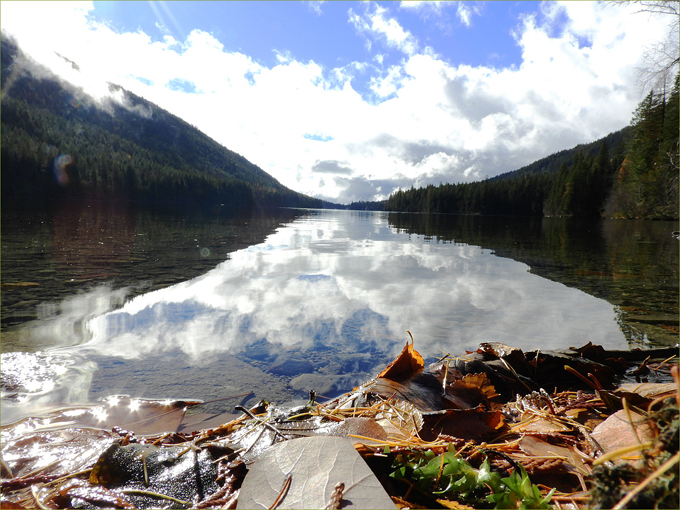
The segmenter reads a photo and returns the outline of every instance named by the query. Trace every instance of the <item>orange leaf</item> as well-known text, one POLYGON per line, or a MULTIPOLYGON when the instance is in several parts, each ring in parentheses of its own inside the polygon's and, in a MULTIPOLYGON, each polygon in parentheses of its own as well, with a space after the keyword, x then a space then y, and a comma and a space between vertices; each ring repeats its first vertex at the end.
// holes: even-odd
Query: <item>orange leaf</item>
POLYGON ((413 347, 413 342, 407 344, 397 358, 384 369, 377 377, 387 379, 394 381, 403 381, 408 379, 419 373, 424 367, 424 361, 422 357, 413 347))

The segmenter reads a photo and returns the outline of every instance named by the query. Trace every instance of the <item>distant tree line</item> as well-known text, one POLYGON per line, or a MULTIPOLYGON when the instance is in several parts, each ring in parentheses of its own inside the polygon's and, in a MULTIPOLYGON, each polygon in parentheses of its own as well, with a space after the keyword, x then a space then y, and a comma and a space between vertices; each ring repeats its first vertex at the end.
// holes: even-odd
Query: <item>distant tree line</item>
POLYGON ((678 219, 678 77, 671 92, 651 92, 639 105, 629 127, 609 135, 602 140, 551 155, 516 171, 479 182, 455 184, 443 184, 398 191, 390 195, 383 208, 390 211, 473 214, 524 215, 666 219, 678 219))
POLYGON ((343 207, 343 208, 351 210, 374 211, 381 211, 385 210, 385 201, 355 201, 357 202, 352 202, 348 205, 343 207))

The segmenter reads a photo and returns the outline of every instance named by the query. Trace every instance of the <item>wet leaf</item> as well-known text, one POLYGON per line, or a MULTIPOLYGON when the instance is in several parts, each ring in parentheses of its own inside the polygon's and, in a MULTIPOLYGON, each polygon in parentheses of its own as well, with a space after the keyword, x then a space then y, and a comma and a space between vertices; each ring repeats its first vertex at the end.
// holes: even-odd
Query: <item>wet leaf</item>
POLYGON ((97 428, 108 430, 115 426, 132 431, 139 435, 151 435, 166 432, 175 432, 182 421, 187 408, 201 403, 200 401, 136 399, 125 396, 111 396, 96 404, 57 408, 40 416, 27 418, 3 428, 3 433, 11 428, 17 433, 22 431, 38 432, 44 430, 53 430, 59 428, 73 428, 80 427, 97 428))
POLYGON ((278 500, 277 508, 325 508, 329 503, 337 483, 344 483, 344 491, 341 502, 342 508, 395 508, 394 504, 377 479, 347 439, 335 437, 309 437, 282 442, 275 445, 253 463, 242 485, 237 508, 270 508, 278 500), (286 485, 286 480, 290 474, 290 482, 286 485))
POLYGON ((125 492, 137 508, 156 508, 161 500, 142 493, 147 492, 160 494, 184 501, 198 501, 217 491, 217 467, 212 456, 208 450, 197 450, 186 445, 169 446, 163 447, 147 444, 131 444, 124 446, 114 443, 101 454, 91 472, 89 482, 96 486, 103 485, 125 492))
POLYGON ((32 432, 21 425, 2 428, 2 459, 11 469, 15 478, 23 477, 32 473, 43 476, 56 475, 63 475, 79 471, 92 464, 97 458, 102 450, 110 444, 113 439, 112 433, 101 430, 81 428, 68 428, 57 430, 37 432, 32 432))
POLYGON ((104 487, 94 487, 81 480, 76 479, 68 482, 59 489, 59 500, 63 500, 67 504, 74 498, 92 503, 98 506, 109 508, 135 509, 136 507, 125 498, 125 495, 117 491, 111 490, 104 487))

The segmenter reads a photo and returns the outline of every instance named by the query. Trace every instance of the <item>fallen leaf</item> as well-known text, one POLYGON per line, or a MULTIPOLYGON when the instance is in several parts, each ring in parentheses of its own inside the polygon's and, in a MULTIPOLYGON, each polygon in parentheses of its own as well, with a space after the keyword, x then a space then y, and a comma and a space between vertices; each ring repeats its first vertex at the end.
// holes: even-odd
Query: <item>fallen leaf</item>
POLYGON ((522 451, 533 457, 552 458, 561 458, 567 470, 574 474, 579 473, 582 475, 588 475, 590 470, 583 461, 583 459, 569 446, 564 446, 551 443, 540 438, 527 435, 520 440, 518 445, 522 451))
POLYGON ((386 509, 396 507, 370 469, 356 451, 351 442, 344 438, 316 436, 285 441, 273 446, 253 463, 243 482, 238 501, 237 508, 270 508, 278 501, 276 508, 318 509, 325 508, 329 503, 337 483, 344 483, 344 491, 341 503, 343 508, 386 509), (289 475, 290 481, 286 482, 289 475))
POLYGON ((29 417, 8 426, 17 431, 25 430, 35 432, 60 428, 88 427, 109 430, 115 426, 132 431, 139 435, 152 435, 165 432, 175 432, 182 421, 186 408, 202 403, 198 401, 134 399, 126 396, 113 396, 105 398, 98 404, 89 404, 78 406, 56 408, 38 417, 29 417))
MULTIPOLYGON (((638 439, 633 432, 633 425, 641 443, 644 443, 651 440, 655 437, 655 432, 652 428, 648 420, 643 416, 631 410, 630 415, 633 421, 632 425, 625 410, 620 410, 610 416, 603 422, 596 427, 591 434, 592 438, 596 440, 605 454, 609 453, 622 448, 638 445, 638 439)), ((616 463, 627 461, 620 457, 611 460, 616 463)), ((633 455, 640 452, 634 452, 633 455)))
POLYGON ((459 501, 442 499, 437 499, 436 501, 445 508, 457 510, 474 510, 474 507, 469 506, 458 502, 459 501))
POLYGON ((426 373, 422 373, 417 376, 406 381, 400 382, 382 378, 378 378, 374 380, 364 388, 364 393, 374 393, 385 399, 395 398, 409 402, 422 412, 438 411, 445 408, 444 404, 449 404, 445 407, 453 407, 453 405, 442 397, 442 387, 434 377, 426 373))
POLYGON ((391 496, 391 497, 397 508, 401 510, 406 509, 427 509, 428 507, 423 506, 413 503, 407 501, 403 499, 396 496, 391 496))
POLYGON ((422 357, 413 347, 413 343, 407 343, 404 348, 397 358, 384 369, 377 377, 399 382, 411 378, 422 370, 424 366, 424 361, 422 357))
POLYGON ((115 439, 112 433, 102 430, 83 428, 68 428, 36 432, 25 427, 21 421, 18 426, 7 426, 2 428, 2 445, 1 454, 3 462, 10 468, 14 478, 37 475, 63 475, 78 471, 93 463, 102 451, 115 439))
MULTIPOLYGON (((90 474, 89 480, 91 487, 81 487, 84 494, 92 492, 92 487, 102 485, 118 491, 148 491, 173 497, 185 501, 199 501, 218 490, 220 486, 216 483, 217 473, 217 466, 214 458, 208 449, 193 450, 184 445, 161 446, 150 444, 129 444, 125 446, 114 443, 101 453, 90 474)), ((131 493, 126 497, 138 508, 158 508, 159 501, 142 494, 131 493)), ((96 490, 92 496, 98 497, 96 490)), ((75 494, 71 497, 84 497, 75 494)))
POLYGON ((553 421, 549 419, 542 418, 534 415, 531 420, 525 420, 526 415, 523 415, 521 423, 512 428, 513 432, 536 432, 541 433, 564 432, 570 431, 572 429, 557 421, 553 421))
POLYGON ((485 411, 483 406, 472 409, 450 409, 442 411, 423 414, 424 424, 420 434, 421 438, 427 441, 436 439, 438 435, 442 434, 466 440, 484 441, 498 435, 505 424, 504 415, 499 411, 485 411))
POLYGON ((672 382, 670 383, 625 383, 620 385, 619 389, 613 392, 618 395, 619 391, 626 393, 636 393, 648 399, 654 399, 662 397, 673 397, 678 390, 678 386, 672 382))
POLYGON ((447 387, 446 397, 457 405, 460 409, 468 409, 473 408, 482 403, 486 403, 491 399, 498 396, 486 373, 479 373, 477 374, 467 374, 461 379, 455 381, 447 387))
POLYGON ((387 441, 387 434, 384 428, 373 418, 353 417, 348 417, 342 421, 331 425, 323 430, 325 434, 332 436, 349 438, 355 445, 359 444, 372 445, 380 445, 382 441, 387 441), (372 438, 379 441, 371 441, 372 438), (353 436, 361 436, 359 437, 351 437, 353 436))

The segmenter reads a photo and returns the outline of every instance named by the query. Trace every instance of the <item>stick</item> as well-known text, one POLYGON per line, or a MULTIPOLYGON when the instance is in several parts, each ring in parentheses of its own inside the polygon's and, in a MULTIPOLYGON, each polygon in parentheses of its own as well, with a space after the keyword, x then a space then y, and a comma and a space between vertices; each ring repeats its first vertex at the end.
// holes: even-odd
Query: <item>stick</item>
POLYGON ((150 491, 133 489, 124 489, 120 491, 124 494, 133 495, 140 495, 158 498, 161 499, 166 499, 177 503, 187 507, 189 507, 193 504, 191 502, 178 499, 168 495, 163 494, 150 491))
POLYGON ((285 479, 281 490, 273 504, 270 506, 268 510, 272 510, 276 509, 279 504, 280 504, 287 494, 289 488, 291 484, 292 478, 292 473, 289 473, 285 479))
POLYGON ((264 421, 260 421, 257 417, 244 407, 239 405, 240 406, 235 406, 235 409, 244 413, 253 419, 257 421, 262 424, 284 440, 288 439, 277 429, 270 424, 264 421))

